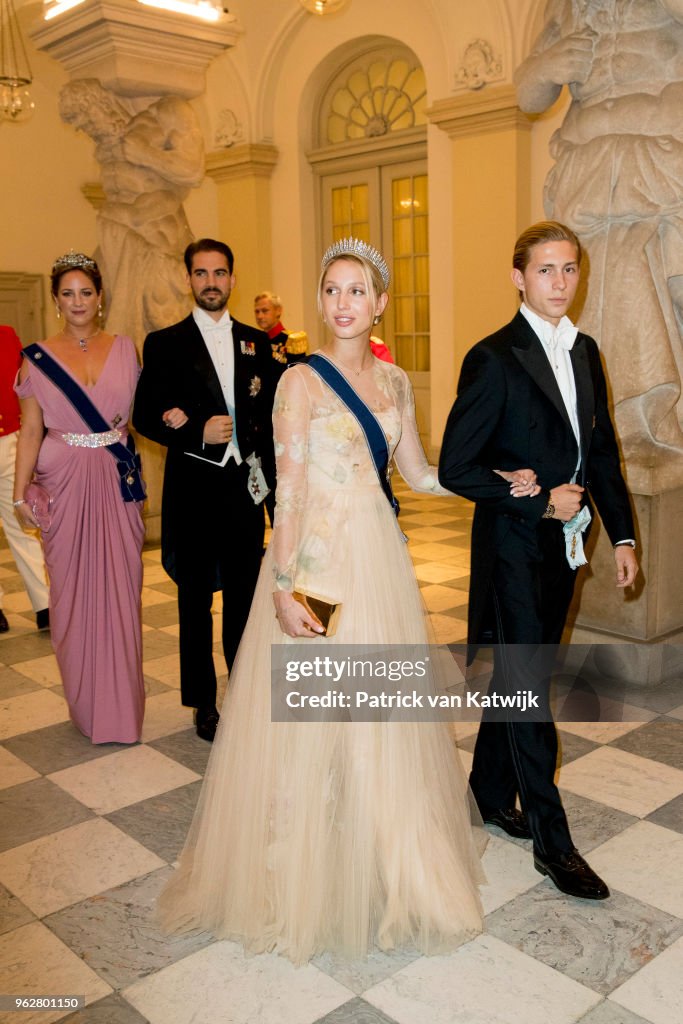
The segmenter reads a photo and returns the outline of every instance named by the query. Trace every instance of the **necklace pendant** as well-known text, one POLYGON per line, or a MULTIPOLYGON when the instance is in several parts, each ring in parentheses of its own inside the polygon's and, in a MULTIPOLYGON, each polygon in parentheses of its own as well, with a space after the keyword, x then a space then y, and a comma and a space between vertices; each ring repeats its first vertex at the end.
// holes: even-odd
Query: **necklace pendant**
POLYGON ((88 339, 84 338, 80 338, 82 339, 79 339, 79 346, 81 350, 81 351, 86 352, 88 351, 88 339))

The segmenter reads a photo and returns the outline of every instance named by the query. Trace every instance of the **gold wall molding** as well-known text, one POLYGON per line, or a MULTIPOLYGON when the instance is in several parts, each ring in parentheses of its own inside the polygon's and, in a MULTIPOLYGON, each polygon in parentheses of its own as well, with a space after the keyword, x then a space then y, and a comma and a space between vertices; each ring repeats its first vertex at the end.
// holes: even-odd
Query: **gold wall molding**
POLYGON ((488 133, 512 128, 530 131, 534 118, 523 112, 518 106, 515 88, 510 84, 496 86, 487 86, 476 92, 470 92, 436 101, 426 111, 429 121, 443 130, 452 138, 488 133))
POLYGON ((241 145, 236 145, 226 149, 215 150, 206 154, 206 174, 217 183, 233 179, 249 177, 270 178, 279 156, 279 151, 276 146, 265 143, 248 143, 241 145))

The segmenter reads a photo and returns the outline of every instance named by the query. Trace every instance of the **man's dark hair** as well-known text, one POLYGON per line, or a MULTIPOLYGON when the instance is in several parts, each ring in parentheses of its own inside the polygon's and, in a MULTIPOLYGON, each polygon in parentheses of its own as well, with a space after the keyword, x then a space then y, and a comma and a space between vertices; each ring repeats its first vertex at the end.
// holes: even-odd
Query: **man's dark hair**
POLYGON ((226 257, 229 273, 233 274, 234 257, 232 251, 228 245, 220 241, 209 238, 203 238, 190 243, 187 247, 184 253, 184 262, 189 275, 192 271, 192 264, 195 254, 202 252, 218 252, 222 254, 226 257))

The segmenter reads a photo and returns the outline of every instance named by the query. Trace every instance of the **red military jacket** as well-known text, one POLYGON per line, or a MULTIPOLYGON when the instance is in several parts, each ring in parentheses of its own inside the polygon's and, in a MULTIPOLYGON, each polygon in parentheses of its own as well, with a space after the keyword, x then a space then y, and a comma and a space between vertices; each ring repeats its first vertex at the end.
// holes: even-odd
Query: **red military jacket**
POLYGON ((14 385, 17 373, 22 361, 21 354, 22 348, 21 343, 14 329, 10 326, 0 325, 0 437, 16 432, 20 426, 20 408, 19 401, 14 391, 14 385))

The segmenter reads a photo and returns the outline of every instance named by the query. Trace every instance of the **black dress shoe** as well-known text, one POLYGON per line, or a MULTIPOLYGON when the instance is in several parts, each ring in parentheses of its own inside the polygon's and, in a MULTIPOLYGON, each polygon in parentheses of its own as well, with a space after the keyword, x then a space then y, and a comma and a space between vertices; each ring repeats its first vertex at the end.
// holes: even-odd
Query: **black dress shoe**
POLYGON ((482 816, 485 823, 496 825, 513 838, 532 839, 531 834, 526 817, 523 812, 515 808, 504 808, 500 809, 481 810, 482 816))
POLYGON ((4 612, 0 608, 0 633, 4 633, 9 631, 9 624, 4 612))
POLYGON ((40 609, 36 614, 36 624, 38 630, 45 630, 50 628, 49 612, 49 608, 40 609))
POLYGON ((610 892, 606 884, 590 867, 576 849, 568 853, 560 853, 544 858, 538 854, 534 853, 534 867, 542 874, 548 876, 561 891, 569 895, 586 899, 601 900, 610 897, 610 892))
POLYGON ((209 742, 213 742, 220 717, 216 708, 200 708, 195 711, 194 717, 196 728, 196 732, 199 737, 209 742))

